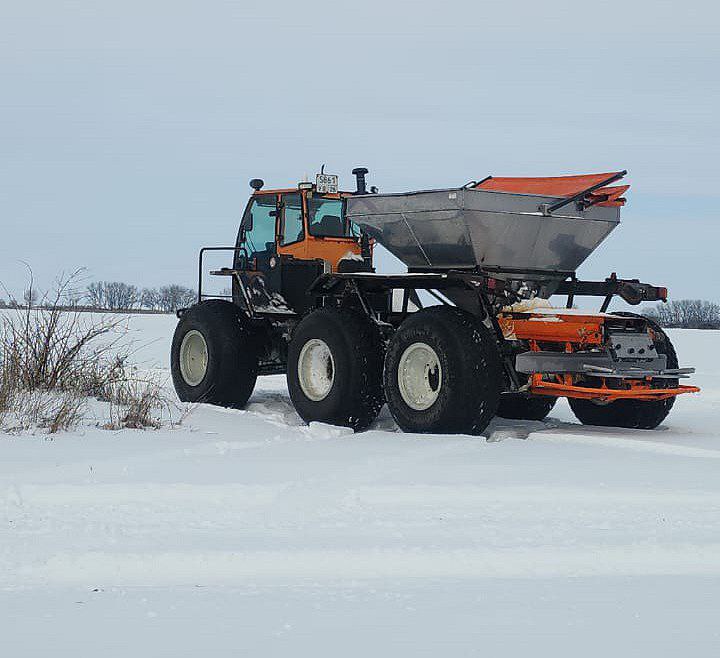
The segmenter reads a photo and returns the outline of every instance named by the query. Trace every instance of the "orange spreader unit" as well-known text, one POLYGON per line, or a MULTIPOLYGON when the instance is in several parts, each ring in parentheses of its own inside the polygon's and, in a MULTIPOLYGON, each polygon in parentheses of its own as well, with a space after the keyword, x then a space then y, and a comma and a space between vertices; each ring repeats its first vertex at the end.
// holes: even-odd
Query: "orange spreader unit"
MULTIPOLYGON (((479 189, 560 197, 571 197, 616 176, 620 177, 623 172, 609 172, 605 173, 552 177, 490 177, 478 183, 475 187, 479 189)), ((626 200, 622 195, 629 189, 629 185, 600 187, 587 194, 588 205, 611 206, 623 206, 626 200)))
POLYGON ((602 334, 603 320, 602 316, 592 315, 563 315, 553 316, 545 314, 525 314, 512 315, 514 314, 498 314, 498 321, 506 340, 526 340, 539 342, 566 343, 576 345, 578 349, 590 346, 596 346, 602 344, 602 334))
MULTIPOLYGON (((600 314, 564 313, 560 310, 555 314, 526 312, 504 313, 498 314, 498 321, 506 340, 526 340, 532 351, 539 351, 542 343, 554 343, 567 352, 601 347, 603 340, 603 326, 606 316, 600 314)), ((602 385, 598 388, 582 385, 577 381, 577 377, 571 374, 544 375, 536 373, 531 375, 529 391, 536 395, 601 400, 608 402, 624 399, 633 399, 650 401, 667 399, 681 394, 700 392, 699 387, 679 385, 667 388, 653 387, 651 377, 635 380, 629 380, 624 388, 608 387, 601 376, 602 385)))

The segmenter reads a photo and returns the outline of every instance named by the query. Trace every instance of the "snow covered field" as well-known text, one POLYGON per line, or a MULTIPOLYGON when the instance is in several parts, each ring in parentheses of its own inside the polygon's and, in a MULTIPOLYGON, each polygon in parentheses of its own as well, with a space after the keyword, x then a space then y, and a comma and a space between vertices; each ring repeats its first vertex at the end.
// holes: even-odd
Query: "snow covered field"
MULTIPOLYGON (((0 435, 0 656, 31 656, 469 656, 718 656, 720 643, 720 332, 670 331, 683 365, 695 365, 702 395, 681 397, 664 426, 652 433, 578 426, 563 400, 546 423, 495 420, 485 438, 398 434, 385 411, 373 430, 360 434, 321 425, 303 426, 290 405, 283 377, 262 378, 246 412, 197 406, 178 429, 109 432, 89 426, 53 437, 0 435)), ((142 346, 134 356, 143 366, 165 368, 175 318, 166 316, 136 316, 130 321, 142 346)))

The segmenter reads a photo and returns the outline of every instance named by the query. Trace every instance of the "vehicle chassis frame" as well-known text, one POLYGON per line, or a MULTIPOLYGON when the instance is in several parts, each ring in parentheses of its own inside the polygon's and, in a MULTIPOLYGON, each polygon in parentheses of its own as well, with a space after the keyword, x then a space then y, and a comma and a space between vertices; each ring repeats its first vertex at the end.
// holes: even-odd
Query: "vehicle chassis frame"
MULTIPOLYGON (((614 297, 618 296, 632 306, 644 301, 666 301, 668 290, 632 279, 621 279, 614 273, 603 281, 579 280, 574 272, 542 272, 514 271, 508 268, 489 268, 485 269, 429 271, 412 271, 402 274, 378 274, 373 272, 327 273, 320 275, 307 290, 312 301, 310 309, 333 304, 340 305, 354 299, 363 312, 377 324, 386 341, 409 313, 411 301, 418 309, 423 307, 417 292, 424 291, 443 304, 452 305, 443 292, 460 290, 475 293, 467 298, 476 300, 471 308, 465 308, 492 329, 496 337, 507 378, 509 392, 533 392, 550 396, 593 397, 592 390, 566 381, 559 383, 548 381, 540 375, 531 375, 525 383, 514 367, 517 350, 504 336, 496 315, 504 307, 522 299, 522 283, 534 274, 563 278, 554 293, 567 296, 566 308, 572 308, 576 296, 603 297, 599 313, 605 313, 614 297), (370 298, 375 292, 391 296, 393 290, 403 290, 401 311, 375 308, 370 298)), ((242 276, 246 269, 220 268, 209 273, 216 276, 230 276, 237 283, 242 304, 236 304, 251 321, 262 324, 269 323, 286 344, 278 351, 283 354, 300 315, 284 312, 256 311, 242 276)), ((624 389, 609 389, 603 386, 599 401, 633 398, 650 400, 667 398, 681 393, 699 390, 694 387, 684 386, 662 389, 636 388, 636 395, 624 389)), ((231 251, 235 254, 246 253, 243 246, 228 247, 204 247, 200 250, 198 265, 198 300, 228 296, 207 294, 203 292, 204 256, 207 251, 231 251)), ((281 361, 272 361, 261 367, 260 374, 280 374, 287 366, 281 361)))

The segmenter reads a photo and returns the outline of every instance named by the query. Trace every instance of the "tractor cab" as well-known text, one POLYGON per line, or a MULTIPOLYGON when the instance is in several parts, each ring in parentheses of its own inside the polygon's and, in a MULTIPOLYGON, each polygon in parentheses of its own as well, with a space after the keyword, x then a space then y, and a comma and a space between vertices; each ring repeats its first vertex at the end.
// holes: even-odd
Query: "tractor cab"
MULTIPOLYGON (((245 209, 237 237, 233 269, 242 280, 256 312, 303 313, 308 305, 307 289, 317 277, 326 272, 371 270, 371 257, 367 248, 362 248, 359 229, 345 216, 345 199, 353 193, 337 191, 337 176, 319 174, 315 183, 301 182, 296 188, 263 190, 263 180, 253 179, 250 183, 254 191, 245 209)), ((239 282, 233 281, 233 296, 241 305, 245 304, 239 282)))

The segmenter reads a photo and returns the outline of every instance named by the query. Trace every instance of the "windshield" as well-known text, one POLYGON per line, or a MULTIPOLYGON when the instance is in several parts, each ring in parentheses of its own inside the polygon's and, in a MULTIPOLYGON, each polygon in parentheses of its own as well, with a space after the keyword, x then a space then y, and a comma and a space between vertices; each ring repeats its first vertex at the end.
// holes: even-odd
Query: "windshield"
POLYGON ((329 198, 324 198, 316 196, 308 197, 308 222, 310 234, 315 236, 330 237, 351 237, 352 233, 348 225, 344 218, 343 199, 329 198))

